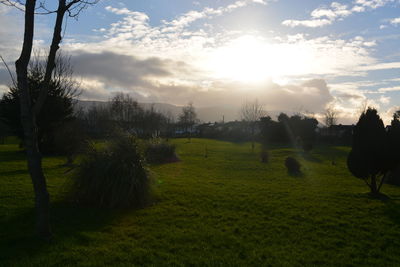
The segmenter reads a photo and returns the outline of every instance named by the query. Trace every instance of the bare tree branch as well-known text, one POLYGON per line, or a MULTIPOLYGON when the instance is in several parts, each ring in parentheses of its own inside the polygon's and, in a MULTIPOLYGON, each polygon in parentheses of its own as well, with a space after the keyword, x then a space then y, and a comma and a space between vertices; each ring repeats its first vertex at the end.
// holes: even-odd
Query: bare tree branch
POLYGON ((331 107, 328 107, 326 110, 325 115, 324 122, 325 120, 325 125, 328 127, 332 126, 337 124, 338 120, 337 113, 337 111, 331 107))
POLYGON ((15 80, 12 74, 12 73, 9 68, 7 63, 6 63, 4 59, 0 54, 0 57, 8 72, 11 78, 12 82, 15 88, 16 87, 17 87, 16 81, 15 80))

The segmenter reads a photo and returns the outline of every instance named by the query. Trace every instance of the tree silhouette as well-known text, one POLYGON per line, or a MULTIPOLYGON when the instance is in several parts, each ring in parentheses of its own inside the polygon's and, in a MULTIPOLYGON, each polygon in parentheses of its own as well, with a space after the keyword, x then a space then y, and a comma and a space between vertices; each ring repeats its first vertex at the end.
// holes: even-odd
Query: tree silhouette
POLYGON ((331 107, 327 108, 324 115, 325 115, 324 120, 326 127, 330 127, 337 124, 338 119, 337 116, 337 111, 331 107))
MULTIPOLYGON (((23 12, 25 13, 24 34, 22 48, 20 56, 15 63, 17 78, 17 84, 20 95, 20 103, 21 121, 24 131, 28 168, 34 188, 36 213, 36 230, 40 237, 47 239, 51 238, 50 222, 49 218, 50 214, 49 208, 50 198, 48 193, 46 180, 42 168, 42 159, 38 144, 37 117, 40 113, 47 97, 49 89, 49 86, 55 65, 56 56, 62 38, 61 34, 63 21, 66 14, 72 17, 76 17, 87 5, 96 3, 98 0, 59 0, 57 10, 52 11, 45 7, 45 1, 40 1, 37 7, 36 0, 25 0, 23 12), (46 63, 45 74, 43 80, 43 84, 40 90, 37 100, 33 102, 29 91, 28 66, 31 58, 34 35, 35 12, 39 12, 37 8, 41 8, 46 13, 56 13, 56 19, 53 30, 53 35, 46 63)), ((1 0, 0 3, 17 7, 19 7, 23 1, 1 0)))
POLYGON ((246 102, 242 105, 241 110, 241 116, 242 120, 246 122, 249 125, 251 133, 251 138, 252 142, 251 143, 252 151, 254 151, 255 133, 256 128, 257 126, 257 122, 261 120, 260 119, 266 115, 266 113, 263 107, 263 105, 259 104, 258 100, 256 99, 255 101, 251 102, 246 102))
MULTIPOLYGON (((55 131, 66 122, 72 120, 74 116, 74 110, 73 106, 75 99, 79 94, 79 85, 72 76, 73 72, 68 58, 59 54, 57 57, 54 72, 48 86, 48 94, 41 111, 37 116, 38 138, 38 143, 40 151, 45 153, 60 152, 55 150, 54 137, 55 131)), ((21 124, 20 101, 20 96, 18 88, 14 86, 10 88, 9 92, 5 93, 0 101, 0 115, 4 120, 16 136, 17 135, 24 143, 24 132, 21 124)), ((28 69, 28 82, 30 97, 34 103, 37 101, 40 91, 43 86, 45 71, 45 64, 38 54, 31 62, 28 69)))
POLYGON ((389 168, 387 161, 386 149, 387 145, 387 141, 385 128, 383 122, 375 109, 369 108, 364 112, 362 113, 353 131, 353 142, 352 149, 348 156, 347 162, 348 168, 353 175, 358 178, 363 179, 370 189, 372 195, 377 196, 383 183, 385 175, 389 168))
POLYGON ((390 172, 389 178, 391 183, 398 184, 400 183, 400 177, 399 173, 400 169, 400 117, 400 111, 397 111, 393 116, 390 127, 387 132, 387 146, 386 144, 387 151, 386 153, 387 157, 387 162, 386 160, 387 166, 390 172))
POLYGON ((189 142, 191 139, 192 132, 193 130, 193 126, 197 123, 198 119, 197 118, 197 114, 194 107, 192 102, 190 102, 186 107, 185 105, 182 109, 182 113, 179 116, 179 123, 183 128, 186 134, 188 134, 189 142))

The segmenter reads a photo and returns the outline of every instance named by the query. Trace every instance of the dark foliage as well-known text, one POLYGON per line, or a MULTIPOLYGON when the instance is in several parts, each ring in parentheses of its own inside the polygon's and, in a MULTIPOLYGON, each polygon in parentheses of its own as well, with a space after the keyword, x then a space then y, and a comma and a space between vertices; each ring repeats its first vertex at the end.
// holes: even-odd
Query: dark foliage
POLYGON ((268 163, 269 161, 269 154, 267 150, 265 149, 263 149, 260 154, 260 159, 262 163, 268 163))
POLYGON ((303 142, 302 147, 305 152, 310 152, 313 148, 313 144, 309 142, 303 142))
MULTIPOLYGON (((55 153, 54 136, 56 129, 74 117, 74 112, 73 108, 74 100, 78 95, 78 85, 72 78, 72 72, 67 59, 63 59, 59 56, 56 66, 55 72, 49 84, 48 94, 45 102, 37 118, 39 146, 41 153, 55 153)), ((16 87, 11 87, 9 92, 5 93, 0 101, 0 117, 3 117, 4 121, 12 131, 14 135, 17 135, 22 141, 24 138, 20 115, 19 92, 16 87)), ((45 64, 37 59, 30 65, 28 76, 28 83, 32 101, 35 102, 39 95, 40 90, 43 86, 43 82, 45 70, 45 64)))
POLYGON ((298 115, 294 115, 290 117, 282 112, 278 117, 278 121, 274 121, 269 117, 261 118, 260 123, 262 141, 264 144, 277 143, 291 143, 295 145, 301 145, 305 151, 309 151, 313 148, 313 144, 316 138, 316 129, 319 122, 314 118, 298 115))
POLYGON ((387 175, 387 183, 396 185, 400 185, 400 120, 399 122, 400 115, 400 111, 397 111, 393 116, 391 124, 388 128, 387 135, 386 149, 387 161, 386 161, 389 171, 387 175))
POLYGON ((399 166, 392 170, 390 170, 390 171, 387 175, 386 180, 385 178, 385 183, 389 184, 394 185, 400 186, 400 166, 399 166))
POLYGON ((301 174, 301 165, 295 158, 291 157, 287 157, 285 160, 285 167, 286 167, 289 174, 293 175, 297 175, 301 174))
POLYGON ((388 169, 392 170, 397 169, 400 165, 400 123, 399 119, 400 113, 398 110, 393 116, 393 120, 392 118, 391 124, 388 128, 387 132, 386 149, 387 160, 386 161, 388 169))
POLYGON ((348 156, 347 165, 351 173, 356 177, 364 180, 370 188, 372 194, 378 194, 381 186, 383 182, 379 182, 379 178, 382 180, 388 169, 386 149, 387 145, 386 132, 383 122, 375 109, 368 108, 368 110, 361 115, 358 122, 354 128, 353 135, 353 142, 352 149, 348 156))
POLYGON ((150 182, 148 172, 145 166, 144 160, 140 152, 135 138, 128 136, 120 136, 111 140, 106 149, 101 150, 91 147, 84 157, 81 164, 76 169, 73 176, 71 190, 73 200, 80 204, 111 208, 137 207, 141 207, 147 204, 150 196, 150 182))
POLYGON ((7 126, 4 122, 3 123, 1 117, 0 120, 0 144, 4 144, 4 141, 6 137, 10 134, 10 131, 7 126))
POLYGON ((80 122, 84 130, 87 135, 93 138, 106 138, 110 136, 114 132, 117 127, 116 123, 112 119, 110 111, 108 107, 104 106, 99 106, 93 105, 86 111, 81 110, 77 115, 78 119, 80 122))
POLYGON ((69 166, 73 164, 74 159, 77 155, 79 153, 86 151, 88 142, 82 127, 78 120, 72 120, 67 122, 55 131, 54 138, 55 149, 58 153, 67 157, 66 165, 69 166))
POLYGON ((101 105, 90 107, 87 111, 83 110, 80 112, 79 117, 88 135, 94 138, 108 138, 116 129, 120 129, 128 133, 133 134, 141 138, 149 138, 161 136, 170 137, 174 129, 171 116, 167 116, 158 111, 152 106, 148 109, 143 108, 139 103, 127 94, 119 93, 109 101, 101 105))
POLYGON ((179 160, 175 152, 176 146, 167 142, 164 142, 160 140, 154 141, 154 140, 148 144, 146 148, 145 155, 147 162, 152 163, 164 163, 175 162, 179 160))

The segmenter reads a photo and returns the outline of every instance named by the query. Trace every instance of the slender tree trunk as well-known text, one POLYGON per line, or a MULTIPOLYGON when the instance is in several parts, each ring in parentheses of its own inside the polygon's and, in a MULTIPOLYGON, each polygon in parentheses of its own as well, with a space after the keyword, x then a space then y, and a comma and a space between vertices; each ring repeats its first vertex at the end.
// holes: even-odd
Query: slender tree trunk
POLYGON ((378 187, 378 192, 379 192, 388 175, 388 172, 384 173, 384 174, 382 178, 378 187))
POLYGON ((251 136, 252 143, 251 141, 252 152, 254 152, 255 144, 255 139, 254 141, 255 137, 254 139, 255 131, 255 126, 256 125, 252 124, 251 131, 252 138, 251 136))
POLYGON ((377 186, 376 175, 372 175, 371 178, 371 182, 370 187, 372 195, 376 195, 380 192, 379 191, 377 186))
POLYGON ((24 38, 22 50, 20 57, 15 63, 16 67, 17 78, 20 101, 21 121, 24 131, 24 140, 26 148, 28 170, 30 174, 34 189, 36 214, 36 230, 39 235, 44 238, 49 238, 51 235, 49 220, 49 195, 47 191, 46 182, 42 169, 41 162, 41 156, 38 147, 38 132, 36 124, 36 117, 33 111, 28 85, 27 70, 31 55, 33 42, 34 28, 34 15, 36 0, 27 0, 25 6, 25 25, 24 38))
POLYGON ((30 174, 34 189, 36 214, 36 229, 38 234, 47 240, 51 237, 50 222, 50 198, 47 189, 46 180, 42 168, 42 159, 38 144, 38 129, 36 119, 46 99, 50 80, 55 64, 56 53, 59 48, 59 44, 61 40, 62 21, 65 13, 77 0, 72 1, 66 7, 66 0, 59 0, 56 21, 54 28, 52 43, 50 48, 43 85, 41 89, 35 105, 32 104, 28 83, 28 66, 30 59, 33 45, 35 8, 36 4, 36 0, 26 0, 25 5, 25 25, 24 38, 22 50, 20 58, 15 62, 20 100, 21 122, 24 132, 24 139, 27 155, 28 170, 30 174))

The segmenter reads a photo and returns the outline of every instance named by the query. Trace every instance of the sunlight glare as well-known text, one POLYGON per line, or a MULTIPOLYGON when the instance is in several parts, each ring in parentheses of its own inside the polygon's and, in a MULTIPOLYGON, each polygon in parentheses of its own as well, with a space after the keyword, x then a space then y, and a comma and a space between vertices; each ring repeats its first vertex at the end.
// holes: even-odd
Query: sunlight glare
POLYGON ((218 79, 228 79, 234 81, 249 83, 259 83, 270 79, 277 80, 283 79, 289 75, 297 75, 302 73, 306 68, 310 68, 310 59, 314 56, 311 50, 294 44, 272 44, 263 39, 249 35, 245 35, 233 40, 218 48, 212 53, 207 63, 207 67, 214 77, 218 79))

